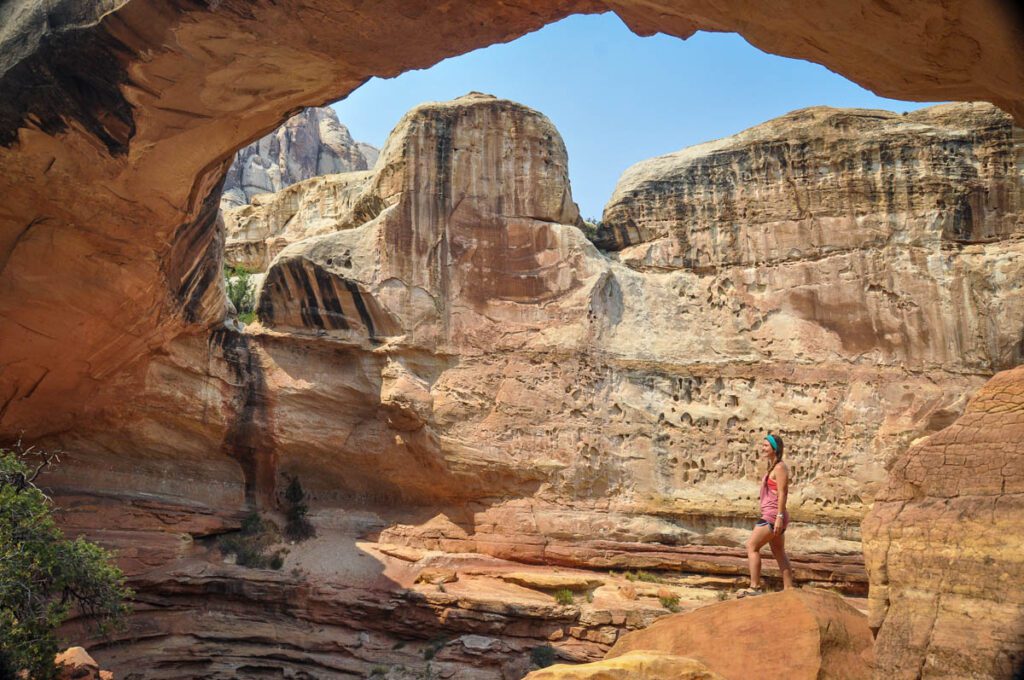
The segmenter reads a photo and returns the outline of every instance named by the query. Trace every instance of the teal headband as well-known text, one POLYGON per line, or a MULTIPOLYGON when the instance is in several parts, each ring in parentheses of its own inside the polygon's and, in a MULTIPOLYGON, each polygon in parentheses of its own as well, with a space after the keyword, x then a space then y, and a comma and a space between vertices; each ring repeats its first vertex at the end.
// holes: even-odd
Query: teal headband
POLYGON ((779 450, 778 444, 772 434, 768 434, 765 438, 768 442, 772 448, 775 453, 778 453, 778 448, 779 450))

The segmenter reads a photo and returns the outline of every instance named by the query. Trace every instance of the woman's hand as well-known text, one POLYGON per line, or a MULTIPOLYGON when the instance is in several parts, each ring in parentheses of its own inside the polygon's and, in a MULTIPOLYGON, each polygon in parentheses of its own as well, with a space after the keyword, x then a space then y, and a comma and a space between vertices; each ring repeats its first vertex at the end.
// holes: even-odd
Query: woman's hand
POLYGON ((777 536, 781 534, 784 524, 783 519, 783 515, 779 514, 776 519, 773 528, 773 535, 777 536))

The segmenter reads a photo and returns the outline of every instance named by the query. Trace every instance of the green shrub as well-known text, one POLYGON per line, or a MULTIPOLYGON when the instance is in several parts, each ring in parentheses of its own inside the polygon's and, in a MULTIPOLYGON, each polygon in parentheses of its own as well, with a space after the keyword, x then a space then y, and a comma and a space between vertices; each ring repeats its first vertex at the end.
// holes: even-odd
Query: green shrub
POLYGON ((663 579, 657 575, 651 574, 642 570, 638 570, 635 572, 627 571, 625 574, 626 579, 630 581, 639 581, 644 582, 659 583, 663 582, 663 579))
MULTIPOLYGON (((252 280, 252 272, 240 266, 225 266, 225 287, 227 296, 234 306, 240 319, 245 315, 253 314, 255 306, 254 292, 254 284, 252 280)), ((252 321, 242 321, 248 323, 252 321)))
POLYGON ((73 611, 84 615, 98 634, 105 634, 122 625, 124 617, 131 609, 125 602, 134 593, 125 585, 123 573, 112 564, 113 554, 79 536, 75 541, 67 540, 52 518, 50 501, 32 482, 56 457, 46 454, 35 469, 30 469, 16 452, 0 449, 0 677, 13 677, 24 668, 34 680, 45 680, 55 676, 54 657, 61 645, 55 631, 73 611))
POLYGON ((280 536, 276 525, 264 519, 256 512, 252 512, 244 518, 239 532, 221 538, 219 545, 222 552, 235 555, 237 564, 244 567, 280 569, 283 565, 283 549, 268 555, 269 548, 280 540, 280 536))
POLYGON ((531 649, 531 660, 533 664, 539 668, 545 668, 554 664, 556 657, 556 650, 549 645, 543 645, 531 649))
POLYGON ((676 612, 680 611, 679 603, 680 599, 677 595, 669 595, 667 596, 661 596, 659 600, 662 606, 672 612, 676 612))
POLYGON ((315 529, 307 518, 308 508, 306 502, 306 495, 297 477, 291 477, 285 492, 285 513, 286 517, 285 536, 290 540, 300 542, 316 536, 315 529))
POLYGON ((554 593, 554 598, 557 603, 561 605, 570 605, 574 604, 574 596, 572 591, 568 589, 560 589, 554 593))
POLYGON ((433 659, 436 655, 450 640, 450 638, 444 635, 440 635, 430 640, 427 646, 423 651, 423 656, 424 660, 429 661, 433 659))

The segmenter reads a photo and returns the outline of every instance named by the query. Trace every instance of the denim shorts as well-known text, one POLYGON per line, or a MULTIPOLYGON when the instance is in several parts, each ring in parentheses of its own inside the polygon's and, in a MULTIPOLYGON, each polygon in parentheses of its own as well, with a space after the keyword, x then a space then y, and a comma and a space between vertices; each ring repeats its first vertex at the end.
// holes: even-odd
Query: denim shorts
MULTIPOLYGON (((774 526, 774 522, 772 522, 767 519, 762 517, 755 522, 755 527, 765 526, 773 528, 774 526)), ((784 534, 788 524, 784 521, 784 525, 780 534, 784 534)))

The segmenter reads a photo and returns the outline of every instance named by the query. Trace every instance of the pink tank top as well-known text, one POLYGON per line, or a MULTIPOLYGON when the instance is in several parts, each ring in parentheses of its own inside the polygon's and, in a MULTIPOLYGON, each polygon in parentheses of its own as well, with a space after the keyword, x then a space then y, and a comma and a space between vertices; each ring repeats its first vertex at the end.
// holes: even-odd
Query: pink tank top
MULTIPOLYGON (((769 472, 763 479, 760 492, 760 505, 762 518, 772 523, 775 521, 778 514, 778 506, 779 500, 777 483, 770 476, 769 472)), ((788 513, 784 513, 783 518, 784 524, 788 524, 788 513)))

